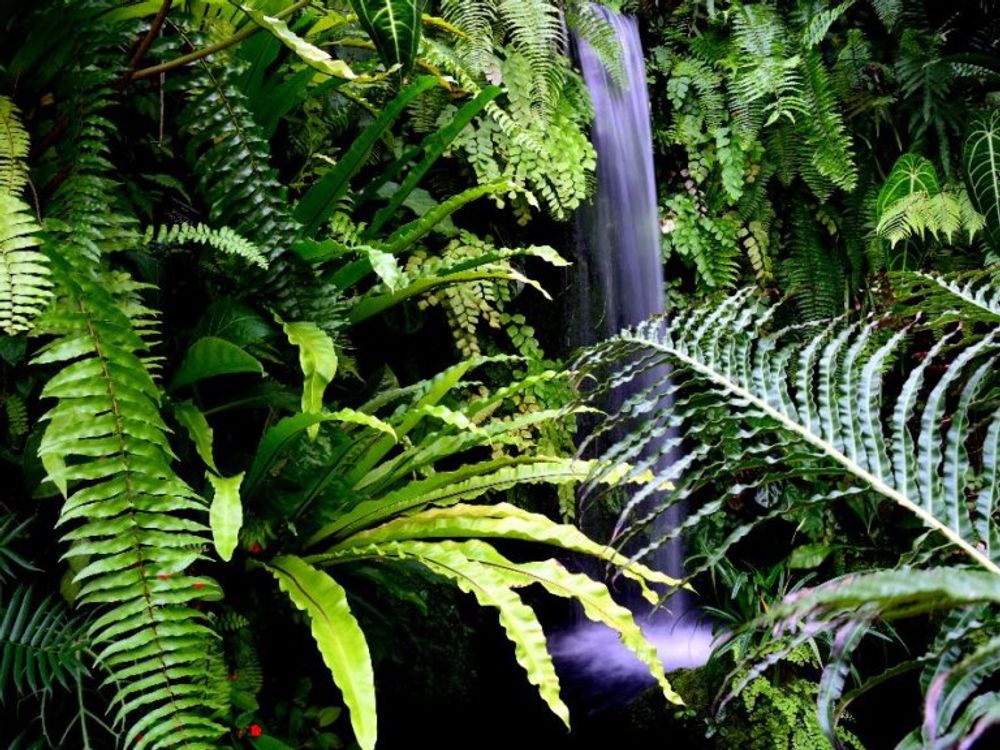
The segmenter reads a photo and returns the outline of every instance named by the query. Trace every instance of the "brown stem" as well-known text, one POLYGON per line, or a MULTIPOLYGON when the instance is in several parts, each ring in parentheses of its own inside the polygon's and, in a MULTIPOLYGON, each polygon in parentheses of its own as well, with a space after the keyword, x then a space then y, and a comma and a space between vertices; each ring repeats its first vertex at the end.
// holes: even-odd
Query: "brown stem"
MULTIPOLYGON (((131 75, 129 80, 138 80, 169 71, 206 57, 239 43, 261 30, 261 27, 251 23, 249 27, 223 40, 204 48, 154 66, 150 66, 136 71, 131 75)), ((275 18, 283 18, 307 6, 312 0, 299 0, 292 5, 276 14, 275 18)))
POLYGON ((163 0, 162 4, 147 33, 140 42, 128 63, 129 73, 126 73, 126 80, 130 77, 131 69, 136 69, 147 53, 165 21, 172 4, 172 0, 163 0))

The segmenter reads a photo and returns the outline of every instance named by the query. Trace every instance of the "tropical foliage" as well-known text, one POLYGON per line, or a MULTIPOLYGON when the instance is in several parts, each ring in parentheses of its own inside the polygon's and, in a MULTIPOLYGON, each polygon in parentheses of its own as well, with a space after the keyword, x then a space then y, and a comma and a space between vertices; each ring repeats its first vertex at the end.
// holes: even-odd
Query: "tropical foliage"
POLYGON ((954 5, 915 0, 691 0, 609 4, 638 16, 647 53, 667 312, 579 353, 566 347, 577 209, 594 195, 593 109, 573 55, 583 37, 608 68, 608 85, 625 86, 617 38, 601 12, 580 0, 39 0, 0 0, 0 744, 14 748, 241 748, 321 750, 416 745, 497 741, 507 730, 528 747, 621 743, 629 730, 689 747, 969 749, 992 746, 1000 729, 1000 381, 1000 6, 993 0, 954 5), (603 625, 649 682, 653 720, 599 709, 547 639, 574 617, 603 625), (657 617, 684 584, 696 589, 705 624, 721 635, 706 667, 667 674, 639 611, 657 617), (670 578, 654 562, 681 537, 688 549, 685 580, 670 578), (462 714, 477 699, 494 726, 462 714))

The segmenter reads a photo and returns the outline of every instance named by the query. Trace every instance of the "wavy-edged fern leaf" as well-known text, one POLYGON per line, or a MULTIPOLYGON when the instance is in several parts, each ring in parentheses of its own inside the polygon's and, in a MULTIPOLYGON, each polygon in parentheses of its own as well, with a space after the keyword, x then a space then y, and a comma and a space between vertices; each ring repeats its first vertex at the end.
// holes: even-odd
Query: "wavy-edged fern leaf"
POLYGON ((68 691, 76 679, 88 673, 83 660, 83 652, 88 646, 83 622, 69 613, 64 603, 53 596, 39 598, 33 588, 19 585, 10 592, 0 592, 0 700, 11 694, 19 696, 50 691, 57 685, 68 691))

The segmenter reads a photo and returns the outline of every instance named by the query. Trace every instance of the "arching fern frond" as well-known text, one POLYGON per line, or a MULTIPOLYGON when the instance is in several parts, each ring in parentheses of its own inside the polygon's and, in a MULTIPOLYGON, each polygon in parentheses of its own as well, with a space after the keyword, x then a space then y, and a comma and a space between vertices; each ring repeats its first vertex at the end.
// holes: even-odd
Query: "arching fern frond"
MULTIPOLYGON (((630 399, 620 414, 611 417, 608 425, 639 419, 630 436, 607 452, 612 465, 634 460, 637 472, 646 466, 636 459, 647 449, 658 455, 669 447, 658 443, 666 416, 698 432, 712 419, 711 432, 742 439, 725 442, 727 474, 739 474, 741 465, 753 470, 758 486, 805 471, 842 475, 861 491, 872 492, 907 511, 981 568, 1000 575, 1000 534, 994 516, 998 499, 993 453, 985 449, 981 465, 973 465, 967 446, 975 430, 989 426, 994 439, 1000 436, 1000 414, 981 414, 977 404, 989 385, 998 345, 995 332, 963 347, 947 337, 932 348, 898 388, 889 385, 883 374, 899 354, 907 328, 887 332, 877 320, 765 332, 772 312, 745 291, 716 308, 701 309, 673 320, 653 320, 621 334, 583 359, 583 373, 595 372, 595 365, 642 357, 643 369, 667 365, 673 369, 674 406, 664 413, 660 383, 630 399), (966 493, 979 493, 980 503, 971 511, 965 504, 966 493), (889 430, 882 426, 883 404, 893 414, 889 430), (931 380, 932 365, 946 368, 937 380, 931 380), (951 398, 958 399, 953 410, 944 408, 951 398), (693 398, 694 393, 711 394, 711 398, 693 398), (946 342, 954 346, 944 355, 946 342), (652 403, 661 407, 647 412, 652 403)), ((673 479, 678 467, 670 464, 632 500, 632 507, 664 481, 673 479)), ((666 501, 668 505, 689 484, 705 480, 704 470, 695 466, 666 501)), ((632 377, 627 369, 598 391, 632 377)), ((711 464, 712 445, 704 463, 711 464)))
POLYGON ((52 596, 39 599, 32 587, 19 586, 7 595, 0 591, 0 690, 0 700, 7 695, 21 696, 50 691, 57 685, 69 690, 74 679, 88 672, 81 655, 87 644, 84 624, 70 615, 63 602, 52 596))
POLYGON ((32 321, 41 311, 51 296, 49 276, 48 259, 36 249, 41 244, 38 235, 40 229, 30 207, 22 201, 22 194, 28 182, 26 159, 29 147, 28 136, 20 122, 18 109, 8 98, 0 96, 0 326, 9 336, 29 330, 32 321))
POLYGON ((179 245, 193 243, 204 245, 223 253, 238 256, 263 269, 268 268, 268 260, 257 246, 228 227, 215 229, 201 223, 196 225, 182 224, 165 227, 148 227, 144 236, 144 242, 148 244, 179 245))
POLYGON ((906 314, 919 313, 933 325, 938 326, 951 322, 962 322, 966 324, 983 323, 1000 326, 1000 267, 984 270, 948 275, 929 273, 901 272, 890 275, 895 305, 906 314))

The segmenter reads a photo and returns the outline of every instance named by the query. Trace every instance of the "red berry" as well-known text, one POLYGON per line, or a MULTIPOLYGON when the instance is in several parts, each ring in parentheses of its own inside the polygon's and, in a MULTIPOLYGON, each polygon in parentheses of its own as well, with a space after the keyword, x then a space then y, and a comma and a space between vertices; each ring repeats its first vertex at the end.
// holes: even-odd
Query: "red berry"
POLYGON ((249 550, 253 554, 259 554, 262 550, 262 546, 258 542, 254 542, 249 550))
POLYGON ((249 726, 249 732, 252 737, 256 738, 262 736, 262 727, 258 724, 254 723, 249 726))

